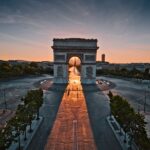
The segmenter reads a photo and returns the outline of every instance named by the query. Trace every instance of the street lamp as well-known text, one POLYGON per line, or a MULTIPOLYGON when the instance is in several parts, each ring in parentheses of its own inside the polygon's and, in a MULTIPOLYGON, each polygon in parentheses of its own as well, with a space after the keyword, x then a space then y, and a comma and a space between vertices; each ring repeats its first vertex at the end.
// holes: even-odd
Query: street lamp
POLYGON ((124 143, 128 142, 127 141, 126 138, 126 131, 127 133, 126 128, 127 127, 124 123, 123 127, 124 131, 124 143))
POLYGON ((3 96, 5 108, 5 110, 3 110, 4 114, 5 112, 7 109, 7 108, 6 95, 6 91, 7 90, 3 89, 3 96))
POLYGON ((148 102, 146 102, 148 91, 149 93, 150 85, 150 79, 148 85, 145 89, 145 93, 144 106, 144 114, 146 111, 146 103, 148 102), (146 90, 146 88, 147 88, 147 89, 146 90))
POLYGON ((146 100, 147 96, 146 98, 147 94, 146 96, 147 92, 147 90, 145 86, 144 88, 144 83, 142 82, 143 83, 142 86, 144 90, 145 88, 144 93, 144 101, 143 110, 145 114, 146 110, 146 102, 147 104, 146 100))
POLYGON ((145 88, 145 92, 144 105, 144 114, 146 111, 146 90, 145 88))
POLYGON ((129 133, 130 135, 129 139, 130 137, 129 144, 129 149, 132 150, 132 146, 133 136, 133 132, 131 128, 129 133))

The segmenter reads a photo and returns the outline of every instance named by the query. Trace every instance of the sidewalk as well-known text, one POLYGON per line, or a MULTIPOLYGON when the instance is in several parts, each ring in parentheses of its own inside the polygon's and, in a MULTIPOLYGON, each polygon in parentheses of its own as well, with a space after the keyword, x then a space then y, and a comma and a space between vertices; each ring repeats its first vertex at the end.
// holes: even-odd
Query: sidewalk
MULTIPOLYGON (((121 147, 114 134, 107 121, 106 122, 106 117, 108 116, 110 111, 109 102, 105 95, 99 90, 90 92, 85 89, 87 87, 84 87, 84 93, 86 100, 87 107, 93 133, 96 145, 98 150, 121 150, 121 147)), ((93 85, 93 90, 94 89, 96 88, 95 85, 93 85)), ((92 89, 92 86, 91 87, 92 89)))
MULTIPOLYGON (((130 138, 128 134, 126 134, 126 143, 125 140, 125 133, 123 129, 121 128, 120 130, 120 126, 114 117, 115 116, 108 116, 107 119, 107 121, 111 128, 116 138, 120 144, 122 148, 122 150, 129 150, 130 148, 130 138)), ((138 150, 138 148, 134 142, 132 142, 132 143, 131 147, 132 145, 132 150, 138 150)))
MULTIPOLYGON (((26 150, 34 137, 36 133, 43 121, 43 117, 39 117, 41 118, 38 120, 33 120, 32 124, 32 128, 33 132, 29 133, 28 130, 29 132, 29 125, 27 128, 27 136, 26 134, 27 140, 24 140, 24 136, 25 135, 21 134, 20 138, 22 150, 26 150)), ((7 149, 10 150, 17 150, 18 146, 18 142, 16 143, 12 143, 11 146, 7 149)))

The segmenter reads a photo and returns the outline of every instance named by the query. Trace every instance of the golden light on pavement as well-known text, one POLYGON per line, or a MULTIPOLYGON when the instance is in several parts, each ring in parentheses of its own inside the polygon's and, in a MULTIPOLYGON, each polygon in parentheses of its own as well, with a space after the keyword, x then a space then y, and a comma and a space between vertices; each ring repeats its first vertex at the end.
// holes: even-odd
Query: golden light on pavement
POLYGON ((77 57, 72 57, 69 61, 69 83, 80 83, 80 77, 81 63, 80 59, 77 57))
POLYGON ((79 57, 74 56, 70 58, 69 61, 69 65, 72 66, 80 66, 81 65, 81 61, 79 57))
POLYGON ((80 80, 80 76, 77 72, 77 75, 74 67, 73 70, 74 71, 70 71, 69 78, 69 83, 66 89, 64 94, 57 114, 56 119, 53 125, 53 127, 49 136, 47 142, 45 149, 46 150, 96 150, 96 146, 94 140, 89 119, 87 108, 84 95, 82 88, 82 86, 80 80))

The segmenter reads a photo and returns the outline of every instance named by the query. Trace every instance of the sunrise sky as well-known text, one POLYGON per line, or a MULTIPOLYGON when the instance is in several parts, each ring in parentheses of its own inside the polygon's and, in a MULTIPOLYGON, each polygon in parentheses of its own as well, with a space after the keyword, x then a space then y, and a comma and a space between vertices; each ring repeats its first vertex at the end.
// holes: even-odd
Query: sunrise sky
POLYGON ((99 48, 97 60, 101 60, 101 54, 106 53, 106 60, 110 62, 117 63, 142 62, 150 62, 150 0, 0 0, 0 59, 8 60, 8 59, 31 60, 36 61, 53 60, 53 53, 51 48, 53 38, 68 38, 72 37, 76 38, 97 38, 99 48))

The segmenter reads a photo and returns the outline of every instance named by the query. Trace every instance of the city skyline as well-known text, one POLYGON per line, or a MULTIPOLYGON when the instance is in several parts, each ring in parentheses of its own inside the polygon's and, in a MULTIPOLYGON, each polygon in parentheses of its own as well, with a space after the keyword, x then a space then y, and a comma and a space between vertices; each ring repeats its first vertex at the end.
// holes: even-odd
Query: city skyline
POLYGON ((112 1, 108 0, 79 0, 75 1, 63 0, 49 0, 51 1, 45 0, 22 0, 21 2, 18 0, 0 0, 0 59, 4 60, 15 59, 19 60, 42 61, 53 61, 53 52, 51 48, 53 40, 53 38, 97 38, 99 48, 97 56, 97 60, 101 60, 101 54, 105 53, 107 61, 114 63, 119 63, 150 62, 150 29, 149 31, 150 22, 149 18, 150 14, 150 2, 147 0, 134 0, 130 1, 116 0, 112 1))

